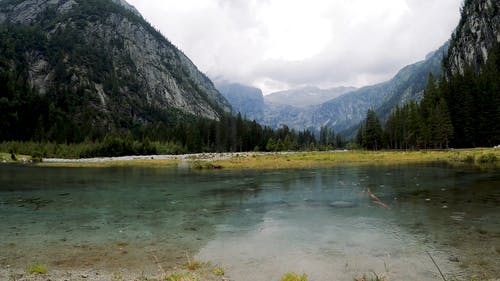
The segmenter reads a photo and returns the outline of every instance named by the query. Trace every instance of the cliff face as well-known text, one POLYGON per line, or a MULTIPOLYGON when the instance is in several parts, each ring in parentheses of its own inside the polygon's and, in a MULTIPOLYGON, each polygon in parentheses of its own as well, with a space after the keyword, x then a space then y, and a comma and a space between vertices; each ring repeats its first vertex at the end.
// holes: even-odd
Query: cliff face
POLYGON ((500 1, 494 0, 466 0, 462 9, 462 14, 460 22, 453 35, 450 46, 449 54, 445 62, 447 74, 463 74, 466 67, 471 66, 474 71, 478 72, 482 66, 488 59, 488 53, 495 45, 500 43, 500 17, 499 13, 500 9, 500 1))
POLYGON ((352 87, 338 87, 326 89, 321 89, 317 87, 311 86, 305 86, 307 87, 302 87, 273 93, 265 96, 265 102, 269 104, 290 106, 302 108, 315 105, 318 105, 338 97, 349 92, 356 90, 356 88, 352 87))
POLYGON ((216 87, 220 92, 229 102, 232 106, 235 112, 239 112, 242 116, 246 116, 249 120, 261 120, 264 113, 265 104, 263 95, 260 89, 236 83, 219 83, 216 87))
MULTIPOLYGON (((41 96, 54 91, 72 93, 80 92, 88 96, 90 105, 100 117, 99 122, 110 123, 113 115, 143 123, 153 121, 155 117, 150 114, 152 108, 156 111, 174 111, 217 120, 220 115, 231 110, 229 103, 215 88, 213 84, 188 58, 142 18, 135 8, 122 0, 0 0, 0 28, 4 31, 2 35, 3 49, 15 48, 16 52, 11 53, 7 52, 0 53, 0 72, 22 72, 27 69, 27 80, 41 96)), ((75 111, 76 117, 82 112, 75 111)))

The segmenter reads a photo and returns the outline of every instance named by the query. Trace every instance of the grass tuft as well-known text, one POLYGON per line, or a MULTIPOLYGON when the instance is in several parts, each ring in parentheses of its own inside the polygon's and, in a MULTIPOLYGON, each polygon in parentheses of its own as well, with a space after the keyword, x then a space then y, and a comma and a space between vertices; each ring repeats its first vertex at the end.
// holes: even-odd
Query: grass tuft
POLYGON ((166 277, 165 281, 199 281, 198 277, 190 273, 172 273, 172 274, 167 277, 166 277))
POLYGON ((225 270, 221 267, 215 267, 211 270, 212 272, 215 276, 223 276, 225 274, 225 270))
POLYGON ((185 266, 186 269, 193 271, 195 271, 201 268, 202 267, 202 263, 201 263, 197 261, 194 261, 187 263, 185 266))
POLYGON ((281 281, 306 281, 308 280, 308 276, 305 274, 300 275, 294 272, 287 272, 289 273, 285 273, 281 278, 281 281))
POLYGON ((29 274, 44 274, 48 273, 48 269, 47 266, 40 264, 34 264, 29 267, 27 271, 28 271, 29 274))

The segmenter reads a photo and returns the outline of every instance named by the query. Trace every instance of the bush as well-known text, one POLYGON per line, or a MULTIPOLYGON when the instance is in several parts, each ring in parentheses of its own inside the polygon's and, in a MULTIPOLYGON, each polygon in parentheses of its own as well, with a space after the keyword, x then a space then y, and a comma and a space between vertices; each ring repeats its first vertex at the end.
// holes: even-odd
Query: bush
POLYGON ((491 153, 487 153, 489 154, 484 154, 480 156, 479 157, 477 161, 480 163, 494 163, 498 160, 497 159, 496 155, 495 155, 491 153))
POLYGON ((43 161, 43 157, 44 157, 43 153, 42 153, 39 151, 35 151, 32 155, 32 156, 31 160, 36 163, 39 163, 43 161))
POLYGON ((469 163, 473 163, 475 162, 475 158, 474 155, 466 155, 462 160, 462 162, 469 163))

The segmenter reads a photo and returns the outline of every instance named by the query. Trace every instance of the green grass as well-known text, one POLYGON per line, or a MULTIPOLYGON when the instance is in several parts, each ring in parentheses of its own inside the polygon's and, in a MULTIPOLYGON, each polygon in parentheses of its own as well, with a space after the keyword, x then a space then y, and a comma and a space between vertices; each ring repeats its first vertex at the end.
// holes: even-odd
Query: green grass
POLYGON ((31 161, 31 156, 23 154, 19 154, 15 153, 14 156, 14 158, 12 158, 12 156, 10 153, 0 152, 0 163, 26 163, 30 161, 31 161))
POLYGON ((287 272, 289 273, 285 273, 281 278, 280 281, 306 281, 308 280, 308 276, 305 274, 300 275, 294 272, 287 272))
MULTIPOLYGON (((456 165, 474 165, 479 167, 496 168, 500 165, 500 149, 485 148, 479 149, 435 150, 407 151, 369 151, 359 150, 345 151, 274 153, 258 153, 254 154, 236 153, 227 159, 221 160, 214 160, 209 158, 189 160, 191 168, 202 170, 225 169, 283 169, 329 167, 339 165, 386 165, 409 164, 441 162, 456 165)), ((181 159, 134 159, 130 160, 91 162, 85 162, 37 163, 37 165, 44 166, 69 167, 96 167, 129 166, 159 167, 174 166, 180 163, 181 159)), ((0 155, 0 161, 8 163, 14 163, 9 153, 4 149, 13 149, 20 154, 16 154, 17 162, 30 162, 32 158, 34 163, 41 155, 54 156, 50 153, 41 154, 37 153, 34 158, 23 152, 35 149, 36 143, 23 143, 24 150, 17 150, 16 143, 0 143, 0 151, 4 150, 0 155)), ((81 151, 85 149, 85 143, 69 148, 65 145, 60 145, 62 151, 70 150, 81 151)), ((45 149, 55 149, 59 145, 45 144, 45 149)))
POLYGON ((225 274, 225 270, 221 267, 215 267, 210 271, 216 276, 223 276, 225 274))
POLYGON ((438 162, 454 164, 469 164, 480 165, 484 164, 495 165, 499 165, 500 153, 500 149, 465 149, 463 150, 421 151, 364 151, 360 150, 354 151, 332 152, 315 152, 283 154, 270 154, 258 155, 247 157, 234 157, 226 160, 214 161, 213 165, 219 166, 226 169, 278 169, 301 168, 324 167, 336 166, 340 164, 359 165, 383 165, 406 164, 427 163, 438 162))
POLYGON ((201 268, 203 264, 201 262, 195 261, 194 261, 187 263, 185 266, 186 269, 193 271, 195 271, 201 268))
POLYGON ((46 274, 48 273, 48 269, 47 266, 40 264, 35 264, 30 266, 29 266, 27 270, 29 274, 46 274))
POLYGON ((199 278, 195 275, 191 273, 173 273, 166 277, 165 281, 199 281, 199 278))
POLYGON ((378 274, 372 271, 370 275, 369 273, 368 275, 365 273, 361 275, 357 276, 352 279, 355 281, 388 281, 388 279, 386 275, 384 274, 378 274))

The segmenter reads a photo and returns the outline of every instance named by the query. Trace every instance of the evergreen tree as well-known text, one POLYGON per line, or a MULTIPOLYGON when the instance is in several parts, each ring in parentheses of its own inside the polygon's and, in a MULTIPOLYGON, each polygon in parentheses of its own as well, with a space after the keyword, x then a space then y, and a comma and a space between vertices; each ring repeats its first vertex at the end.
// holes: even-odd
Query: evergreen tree
POLYGON ((364 129, 364 147, 371 150, 377 150, 383 148, 382 136, 383 132, 380 122, 374 110, 369 109, 367 113, 366 121, 364 129))

